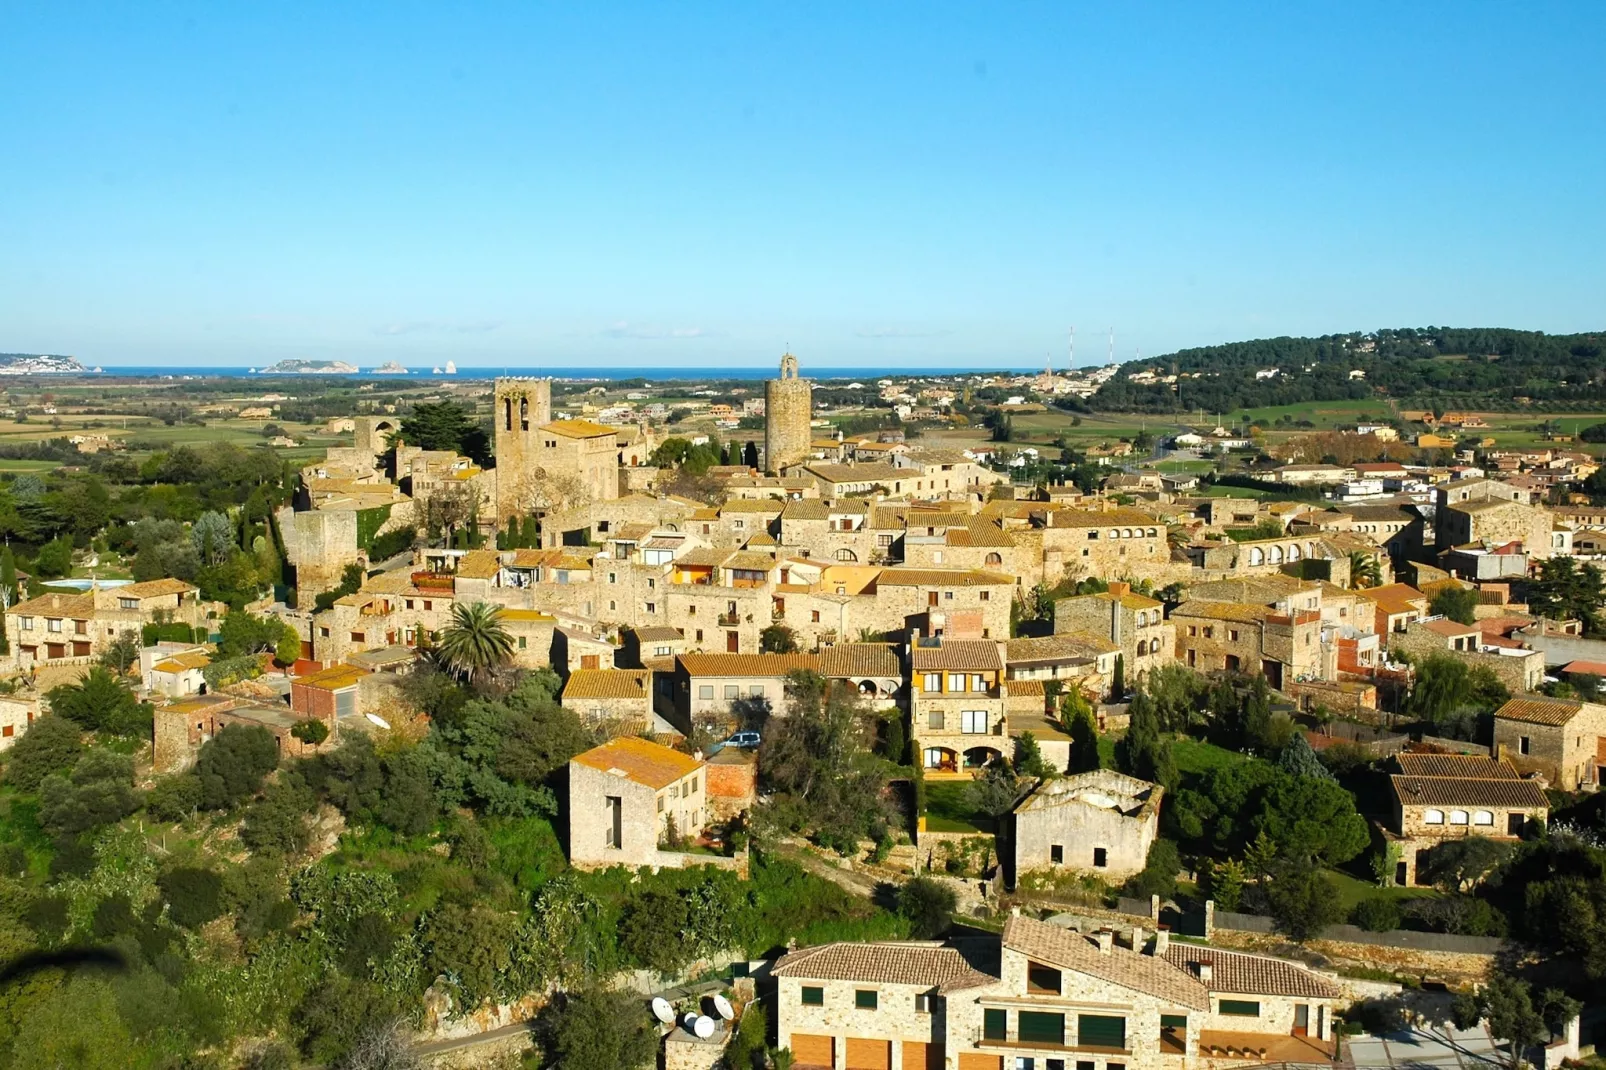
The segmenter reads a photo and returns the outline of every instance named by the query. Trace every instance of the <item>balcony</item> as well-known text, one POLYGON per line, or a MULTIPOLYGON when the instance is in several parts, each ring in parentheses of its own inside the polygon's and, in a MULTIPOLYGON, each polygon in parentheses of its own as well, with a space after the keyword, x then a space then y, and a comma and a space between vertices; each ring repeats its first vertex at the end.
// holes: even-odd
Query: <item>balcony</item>
POLYGON ((737 613, 726 613, 718 615, 717 624, 722 627, 737 627, 741 621, 741 616, 737 613))

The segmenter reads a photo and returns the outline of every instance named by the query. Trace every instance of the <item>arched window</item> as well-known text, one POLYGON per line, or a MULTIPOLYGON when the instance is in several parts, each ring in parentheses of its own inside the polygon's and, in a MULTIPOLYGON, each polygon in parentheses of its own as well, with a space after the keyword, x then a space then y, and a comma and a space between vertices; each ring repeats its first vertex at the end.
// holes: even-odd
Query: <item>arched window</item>
POLYGON ((1273 564, 1280 564, 1283 560, 1283 551, 1281 546, 1274 545, 1269 548, 1269 561, 1273 564))
POLYGON ((857 557, 852 549, 842 548, 835 551, 835 559, 840 562, 857 562, 857 557))
POLYGON ((1464 825, 1468 824, 1469 816, 1467 812, 1463 810, 1452 810, 1449 814, 1450 825, 1464 825))
POLYGON ((985 560, 985 564, 989 567, 1001 567, 1002 563, 1001 555, 995 552, 987 554, 985 560))
POLYGON ((1113 540, 1121 538, 1121 534, 1119 529, 1111 529, 1108 534, 1108 537, 1113 540))
POLYGON ((1249 556, 1249 562, 1251 566, 1257 566, 1265 563, 1265 556, 1263 551, 1259 546, 1250 547, 1249 556))
POLYGON ((1479 826, 1492 826, 1494 823, 1494 816, 1492 812, 1485 810, 1479 810, 1474 812, 1473 817, 1473 824, 1479 826))
POLYGON ((1159 533, 1156 528, 1149 528, 1148 531, 1148 536, 1152 538, 1154 537, 1158 537, 1159 533))
POLYGON ((1442 810, 1430 808, 1424 811, 1423 819, 1425 824, 1432 825, 1443 825, 1445 818, 1442 810))
POLYGON ((520 416, 521 430, 529 431, 529 414, 528 410, 529 406, 527 397, 521 397, 520 402, 520 416))
POLYGON ((1147 621, 1147 612, 1143 610, 1138 610, 1135 616, 1135 622, 1138 627, 1146 626, 1147 621))
POLYGON ((1288 551, 1288 561, 1299 561, 1302 555, 1298 544, 1290 544, 1288 551))
POLYGON ((1133 529, 1127 528, 1123 530, 1123 537, 1128 538, 1134 537, 1133 529))

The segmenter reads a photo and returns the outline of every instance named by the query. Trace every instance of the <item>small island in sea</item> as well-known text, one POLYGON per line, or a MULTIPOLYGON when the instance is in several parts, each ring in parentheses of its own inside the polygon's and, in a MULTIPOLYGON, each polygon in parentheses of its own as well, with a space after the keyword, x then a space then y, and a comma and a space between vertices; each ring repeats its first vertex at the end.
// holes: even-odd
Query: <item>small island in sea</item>
POLYGON ((47 354, 37 355, 13 354, 0 354, 0 375, 69 374, 80 374, 85 372, 85 368, 73 357, 47 354))
POLYGON ((405 367, 394 361, 389 361, 384 364, 374 369, 372 374, 381 375, 405 375, 409 374, 409 370, 405 367))
POLYGON ((293 359, 286 359, 260 370, 261 374, 279 375, 288 374, 333 374, 349 375, 359 373, 359 368, 344 361, 328 361, 293 359))

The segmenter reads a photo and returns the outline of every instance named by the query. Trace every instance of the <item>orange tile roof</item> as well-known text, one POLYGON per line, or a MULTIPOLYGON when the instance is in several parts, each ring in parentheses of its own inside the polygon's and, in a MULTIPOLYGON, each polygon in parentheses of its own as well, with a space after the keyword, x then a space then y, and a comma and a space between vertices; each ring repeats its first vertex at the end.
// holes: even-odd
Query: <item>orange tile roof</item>
POLYGON ((999 651, 999 643, 987 640, 948 640, 934 646, 927 646, 923 640, 916 643, 912 649, 913 670, 917 672, 932 671, 1001 671, 1004 666, 999 651))
POLYGON ((1015 577, 1001 573, 975 569, 884 568, 875 580, 877 584, 883 586, 962 586, 1014 585, 1015 577))
POLYGON ((501 567, 500 557, 496 551, 487 549, 469 551, 460 559, 456 571, 458 577, 468 579, 491 579, 497 575, 501 567))
POLYGON ((118 597, 145 598, 176 594, 181 595, 187 593, 198 591, 198 587, 184 581, 169 577, 131 584, 116 588, 105 588, 115 592, 118 597))
POLYGON ((819 656, 821 674, 831 677, 902 677, 902 667, 896 645, 883 643, 845 643, 823 649, 819 656))
POLYGON ((1003 946, 1023 953, 1032 959, 1064 968, 1178 1005, 1205 1012, 1210 1007, 1207 987, 1167 957, 1158 958, 1116 946, 1108 953, 1101 952, 1095 940, 1084 934, 1020 916, 1012 916, 1006 923, 1002 939, 1003 946))
POLYGON ((779 677, 796 670, 819 671, 821 657, 810 654, 767 654, 689 653, 678 655, 679 664, 691 676, 770 677, 779 677))
POLYGON ((72 617, 82 619, 93 618, 95 610, 93 595, 86 594, 68 594, 48 593, 12 606, 6 611, 8 616, 23 616, 72 617))
POLYGON ((1566 724, 1583 709, 1583 704, 1577 701, 1548 698, 1530 695, 1509 700, 1495 712, 1496 719, 1504 719, 1549 726, 1561 726, 1566 724))
POLYGON ((572 761, 593 769, 621 776, 656 790, 669 786, 701 768, 705 763, 690 756, 653 742, 633 736, 621 736, 574 757, 572 761))
POLYGON ((1520 779, 1520 775, 1509 763, 1480 755, 1462 755, 1401 753, 1395 756, 1402 773, 1414 777, 1445 777, 1510 780, 1520 779))
POLYGON ((312 674, 294 679, 293 684, 310 686, 322 690, 340 690, 357 684, 364 678, 372 674, 368 671, 351 665, 338 665, 312 674))
POLYGON ((771 972, 776 976, 853 982, 914 985, 937 988, 941 993, 997 983, 998 978, 974 969, 956 948, 925 943, 873 942, 869 943, 836 943, 790 951, 775 962, 771 972))
POLYGON ((152 669, 166 673, 174 673, 203 668, 211 663, 211 657, 204 652, 196 651, 182 653, 155 663, 152 669))
POLYGON ((582 669, 572 672, 562 692, 562 699, 642 699, 647 697, 650 673, 644 670, 624 669, 582 669))
POLYGON ((541 430, 553 432, 565 437, 585 439, 617 435, 618 429, 583 419, 571 419, 552 422, 541 426, 541 430))

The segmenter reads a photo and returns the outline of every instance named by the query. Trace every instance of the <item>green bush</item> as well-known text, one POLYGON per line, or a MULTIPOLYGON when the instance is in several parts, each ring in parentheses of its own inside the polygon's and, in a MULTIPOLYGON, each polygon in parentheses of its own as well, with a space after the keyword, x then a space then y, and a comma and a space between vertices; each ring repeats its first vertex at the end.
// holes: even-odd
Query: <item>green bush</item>
POLYGON ((168 907, 169 915, 175 923, 186 928, 196 928, 223 914, 223 878, 217 873, 209 869, 194 867, 178 867, 161 874, 156 880, 168 907))
POLYGON ((1352 914, 1353 923, 1369 932, 1384 932, 1398 929, 1401 922, 1401 913, 1398 903, 1394 898, 1383 896, 1377 896, 1360 901, 1354 908, 1352 914))

